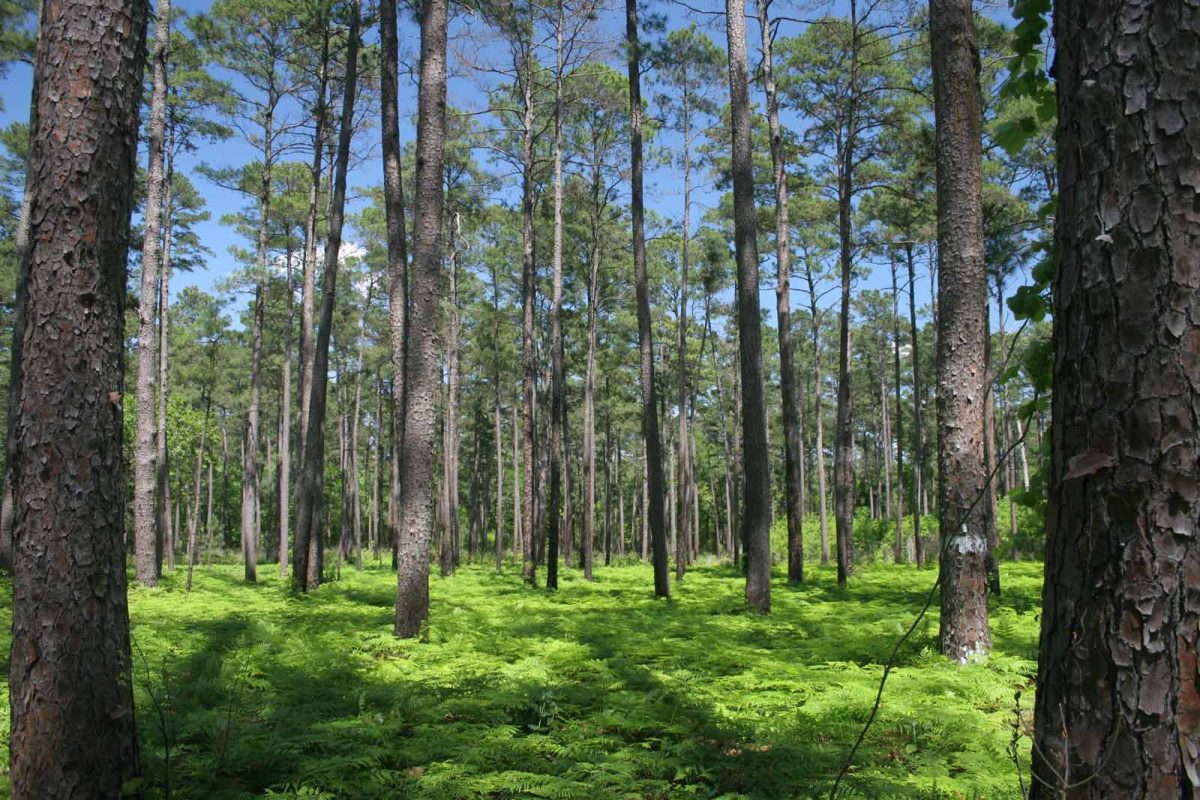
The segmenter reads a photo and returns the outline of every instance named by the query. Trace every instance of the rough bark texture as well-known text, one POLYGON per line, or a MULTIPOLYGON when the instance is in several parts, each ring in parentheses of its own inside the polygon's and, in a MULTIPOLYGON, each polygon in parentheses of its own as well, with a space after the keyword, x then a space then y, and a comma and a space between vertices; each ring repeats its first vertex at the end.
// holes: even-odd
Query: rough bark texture
POLYGON ((169 0, 160 0, 157 8, 154 44, 152 55, 152 85, 149 130, 148 162, 141 281, 138 308, 134 490, 133 501, 135 571, 137 582, 145 586, 157 586, 159 577, 156 495, 157 479, 156 467, 157 449, 156 398, 158 371, 156 316, 161 246, 161 224, 165 178, 164 147, 166 124, 167 70, 170 7, 169 0))
POLYGON ((398 109, 398 58, 397 12, 395 0, 380 0, 381 94, 381 126, 384 180, 384 198, 387 238, 389 289, 389 334, 393 378, 392 403, 392 450, 389 504, 389 527, 393 550, 396 549, 401 488, 400 471, 404 440, 406 355, 407 349, 408 257, 403 182, 400 152, 398 109))
POLYGON ((770 541, 771 496, 765 409, 761 367, 761 345, 758 262, 756 235, 757 222, 754 202, 744 0, 726 0, 731 106, 732 164, 737 272, 738 337, 743 401, 741 421, 743 434, 744 512, 742 521, 747 559, 745 596, 748 604, 764 612, 770 611, 770 541))
POLYGON ((1036 708, 1034 798, 1180 798, 1196 796, 1200 781, 1200 690, 1198 674, 1200 488, 1197 483, 1200 352, 1200 277, 1197 158, 1200 111, 1195 89, 1200 57, 1200 13, 1187 3, 1061 0, 1056 13, 1059 173, 1052 464, 1044 603, 1036 708))
POLYGON ((146 2, 82 1, 43 6, 36 63, 39 85, 30 159, 30 242, 22 268, 28 279, 24 301, 18 408, 13 433, 14 538, 12 647, 9 661, 11 782, 13 798, 115 798, 139 771, 133 707, 125 568, 122 445, 122 359, 128 242, 148 10, 146 2))
POLYGON ((767 0, 758 0, 757 8, 762 50, 762 78, 766 95, 775 198, 776 238, 776 302, 785 460, 785 503, 787 518, 788 582, 794 584, 802 583, 804 575, 803 525, 803 484, 800 437, 801 420, 795 384, 790 306, 791 254, 787 180, 788 176, 773 66, 772 38, 767 0))
POLYGON ((549 473, 549 515, 547 575, 547 589, 558 589, 558 556, 562 522, 562 472, 565 406, 564 348, 562 326, 563 255, 563 157, 562 138, 563 116, 563 44, 564 10, 563 0, 557 0, 555 91, 554 98, 553 187, 553 226, 551 332, 550 350, 552 372, 551 385, 549 473))
POLYGON ((436 413, 437 367, 438 289, 441 255, 440 225, 443 212, 443 178, 446 100, 447 0, 427 0, 420 9, 421 36, 418 97, 416 200, 409 327, 411 338, 406 367, 407 418, 401 472, 403 479, 400 502, 395 635, 415 638, 429 613, 429 544, 433 531, 432 487, 436 413))
MULTIPOLYGON (((353 116, 357 85, 357 63, 359 46, 360 0, 353 0, 350 12, 342 112, 325 255, 320 317, 317 330, 304 450, 302 456, 296 517, 294 587, 303 591, 315 587, 313 564, 310 554, 312 541, 319 541, 320 511, 323 481, 328 361, 342 234, 348 166, 353 128, 353 116)), ((354 513, 349 509, 343 509, 343 513, 354 513)))
POLYGON ((940 650, 958 662, 991 649, 987 610, 987 568, 988 546, 983 493, 986 481, 984 426, 986 380, 987 290, 983 240, 981 133, 982 118, 979 84, 979 61, 971 0, 931 0, 930 11, 936 122, 938 234, 938 302, 940 309, 937 355, 938 440, 940 530, 942 537, 940 650))
POLYGON ((535 548, 536 530, 535 500, 537 493, 536 434, 535 402, 537 364, 535 318, 536 296, 536 269, 534 231, 534 215, 535 211, 533 57, 529 50, 531 45, 524 43, 519 70, 523 100, 522 179, 522 335, 521 343, 522 385, 522 423, 523 495, 521 505, 521 525, 523 537, 522 572, 524 582, 531 585, 536 582, 536 557, 535 548))
POLYGON ((641 375, 642 411, 642 429, 645 442, 648 504, 646 511, 653 557, 655 592, 656 597, 668 597, 670 593, 664 505, 664 479, 655 382, 652 325, 650 312, 644 217, 642 105, 641 92, 641 46, 639 40, 637 0, 626 0, 626 30, 630 108, 631 174, 631 213, 641 375))

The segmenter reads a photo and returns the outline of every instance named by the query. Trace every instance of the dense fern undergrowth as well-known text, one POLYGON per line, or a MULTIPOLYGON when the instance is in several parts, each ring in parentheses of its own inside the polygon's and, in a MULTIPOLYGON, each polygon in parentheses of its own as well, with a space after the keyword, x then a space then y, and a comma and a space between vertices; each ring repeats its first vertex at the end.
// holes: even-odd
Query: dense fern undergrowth
MULTIPOLYGON (((391 636, 395 579, 386 566, 352 571, 307 597, 293 597, 277 576, 246 586, 239 566, 198 567, 193 592, 183 592, 184 570, 168 576, 159 589, 131 588, 136 699, 147 796, 181 798, 785 798, 825 796, 871 706, 881 670, 894 642, 920 608, 936 574, 906 566, 861 566, 847 590, 838 590, 832 569, 810 569, 806 585, 790 590, 777 571, 771 616, 748 613, 742 602, 743 582, 729 565, 712 565, 693 569, 668 603, 651 599, 652 573, 644 566, 599 567, 594 584, 565 569, 558 593, 522 587, 516 571, 467 566, 449 579, 432 579, 432 618, 422 642, 400 641, 391 636)), ((1028 742, 1014 716, 1016 691, 1030 708, 1042 566, 1023 562, 1003 567, 1004 596, 992 606, 994 653, 985 661, 958 668, 936 655, 936 605, 901 653, 880 714, 849 777, 846 797, 1019 798, 1018 764, 1027 770, 1028 742)), ((7 751, 8 705, 4 686, 2 731, 7 751)), ((4 615, 11 613, 11 585, 4 583, 4 615)))

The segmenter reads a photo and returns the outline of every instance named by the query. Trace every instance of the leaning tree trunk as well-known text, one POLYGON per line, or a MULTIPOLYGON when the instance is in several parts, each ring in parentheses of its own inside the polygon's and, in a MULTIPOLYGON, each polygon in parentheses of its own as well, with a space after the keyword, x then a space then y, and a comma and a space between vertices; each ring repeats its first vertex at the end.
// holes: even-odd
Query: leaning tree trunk
POLYGON ((46 6, 41 17, 35 69, 38 86, 31 132, 29 242, 20 269, 24 279, 19 380, 10 390, 19 398, 12 431, 14 511, 12 641, 9 663, 10 779, 14 799, 116 797, 140 774, 133 702, 124 538, 124 479, 122 459, 122 363, 128 244, 148 9, 147 2, 80 1, 46 6))
POLYGON ((1200 48, 1200 20, 1181 3, 1059 0, 1055 17, 1059 180, 1051 485, 1034 741, 1033 798, 1194 798, 1200 785, 1200 678, 1198 672, 1200 509, 1195 467, 1200 458, 1198 366, 1200 335, 1197 240, 1198 235, 1195 131, 1200 127, 1200 110, 1194 101, 1195 64, 1200 48))
MULTIPOLYGON (((350 11, 342 111, 325 257, 320 318, 317 330, 304 450, 302 454, 294 551, 293 585, 302 592, 315 587, 320 581, 319 570, 315 571, 310 553, 312 541, 319 541, 320 510, 323 482, 328 359, 342 235, 348 165, 353 129, 353 116, 357 85, 360 13, 359 0, 353 0, 350 11)), ((343 514, 353 510, 343 508, 343 514)))
POLYGON ((160 0, 156 12, 155 36, 152 57, 152 86, 149 131, 149 145, 143 244, 141 288, 138 305, 135 453, 133 504, 135 567, 136 581, 145 586, 157 586, 159 579, 159 543, 156 493, 158 488, 156 395, 158 380, 158 365, 155 317, 160 265, 163 195, 165 183, 164 150, 166 124, 167 64, 170 29, 169 0, 160 0))
POLYGON ((744 0, 726 0, 731 104, 732 162, 737 270, 738 334, 743 400, 742 428, 743 434, 744 503, 743 528, 747 559, 746 603, 763 612, 770 611, 770 532, 771 496, 761 362, 758 261, 750 134, 750 113, 744 0))
POLYGON ((646 511, 652 550, 656 597, 669 597, 670 593, 664 505, 664 479, 654 371, 652 321, 650 311, 644 216, 642 107, 641 92, 641 47, 639 39, 637 0, 626 0, 626 27, 630 112, 631 170, 631 213, 641 376, 643 437, 645 441, 648 503, 646 511))
POLYGON ((401 470, 403 481, 400 500, 397 583, 394 633, 402 638, 416 637, 429 612, 429 544, 433 527, 432 501, 433 455, 436 423, 438 292, 441 262, 440 226, 443 213, 443 180, 446 104, 447 0, 428 0, 420 9, 421 37, 418 100, 416 194, 409 331, 412 335, 406 362, 407 416, 401 470))
POLYGON ((797 584, 803 581, 803 485, 800 437, 801 424, 793 361, 793 345, 790 318, 790 227, 788 203, 787 171, 773 67, 772 34, 770 28, 768 0, 758 0, 757 11, 761 35, 763 81, 767 100, 776 212, 776 257, 777 267, 776 298, 785 453, 785 498, 788 538, 788 583, 797 584))
POLYGON ((988 297, 983 243, 981 135, 982 123, 978 56, 971 0, 931 0, 930 13, 936 119, 939 283, 938 379, 939 508, 941 537, 941 620, 939 643, 942 653, 960 662, 991 649, 987 611, 987 549, 985 414, 988 297))

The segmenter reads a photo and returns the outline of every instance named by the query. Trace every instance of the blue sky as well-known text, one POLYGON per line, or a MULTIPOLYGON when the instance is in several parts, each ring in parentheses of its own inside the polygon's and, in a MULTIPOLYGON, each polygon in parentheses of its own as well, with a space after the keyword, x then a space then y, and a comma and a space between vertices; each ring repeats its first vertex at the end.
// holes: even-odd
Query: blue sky
MULTIPOLYGON (((238 266, 228 249, 233 245, 246 246, 246 242, 219 221, 223 215, 243 208, 246 198, 212 184, 193 172, 201 160, 215 167, 237 166, 255 158, 253 147, 236 138, 214 145, 202 145, 196 155, 185 155, 176 168, 189 172, 207 202, 212 218, 197 227, 202 242, 213 252, 205 269, 173 276, 173 294, 189 284, 211 291, 238 266)), ((695 22, 722 48, 724 44, 723 2, 699 0, 687 3, 691 10, 677 3, 651 0, 648 11, 665 16, 668 30, 695 22)), ((670 221, 681 219, 682 196, 681 175, 674 169, 650 163, 647 174, 647 207, 670 221)), ((23 65, 13 65, 0 88, 3 109, 0 113, 0 124, 27 117, 31 70, 23 65)), ((474 59, 503 58, 500 48, 490 43, 479 21, 459 13, 452 21, 451 46, 453 60, 456 46, 470 48, 474 59)), ((362 131, 355 144, 366 156, 348 178, 352 190, 376 185, 382 180, 377 127, 362 131)), ((454 107, 476 111, 485 108, 484 79, 453 63, 448 97, 454 107)), ((610 3, 598 22, 601 39, 612 40, 614 55, 624 34, 623 4, 615 9, 610 3)), ((414 111, 415 85, 402 79, 400 103, 402 122, 401 138, 405 143, 414 137, 409 117, 414 111)), ((800 8, 776 1, 771 13, 786 17, 813 16, 820 10, 843 11, 844 1, 800 8)), ((400 22, 401 60, 416 63, 417 28, 404 14, 400 22)), ((718 194, 702 179, 694 194, 693 221, 698 221, 704 211, 716 205, 718 194)), ((764 309, 774 309, 773 267, 764 260, 761 302, 764 309)), ((871 276, 859 282, 859 288, 884 288, 889 282, 886 268, 876 268, 871 276)), ((190 14, 202 13, 210 4, 205 0, 176 0, 175 5, 190 14)), ((928 272, 923 267, 918 275, 918 305, 929 303, 928 272)), ((748 19, 750 57, 753 65, 757 55, 757 23, 748 19)), ((799 23, 784 22, 780 36, 796 35, 801 30, 799 23)), ((806 297, 793 291, 793 304, 806 304, 806 297)), ((802 126, 802 120, 784 118, 785 125, 802 126)), ((365 32, 369 41, 377 39, 375 29, 365 32)), ((654 89, 644 86, 643 95, 651 97, 654 89)), ((832 292, 825 299, 826 306, 834 300, 832 292)), ((755 100, 759 101, 757 87, 751 88, 755 100)), ((673 143, 668 138, 660 143, 670 147, 673 143)), ((347 238, 353 242, 354 233, 348 229, 347 238)))

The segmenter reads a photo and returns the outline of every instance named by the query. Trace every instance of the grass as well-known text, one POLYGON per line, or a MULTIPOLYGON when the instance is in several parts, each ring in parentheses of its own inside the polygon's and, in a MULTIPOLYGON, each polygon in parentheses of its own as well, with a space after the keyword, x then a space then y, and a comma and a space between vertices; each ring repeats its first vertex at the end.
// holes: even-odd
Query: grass
MULTIPOLYGON (((838 590, 833 570, 811 569, 805 586, 789 590, 777 574, 770 617, 745 611, 740 577, 727 565, 693 570, 668 603, 651 599, 652 574, 643 566, 602 567, 591 585, 566 569, 558 594, 523 588, 512 570, 500 577, 486 567, 464 567, 454 578, 432 580, 432 618, 423 642, 399 641, 391 636, 395 577, 385 568, 352 571, 307 597, 293 597, 268 567, 255 587, 242 583, 240 566, 198 568, 194 592, 184 593, 182 569, 157 589, 131 589, 135 684, 144 764, 151 796, 182 798, 781 798, 825 796, 873 702, 883 658, 922 604, 935 573, 902 566, 860 567, 848 590, 838 590)), ((846 784, 852 798, 1018 798, 1017 770, 1009 754, 1014 691, 1027 688, 1035 668, 1041 569, 1037 563, 1004 565, 1005 596, 992 609, 994 652, 987 661, 957 668, 936 655, 936 605, 904 651, 888 685, 882 711, 846 784)), ((0 726, 6 745, 8 721, 5 695, 0 726)), ((3 615, 10 616, 11 593, 4 585, 3 615)))

